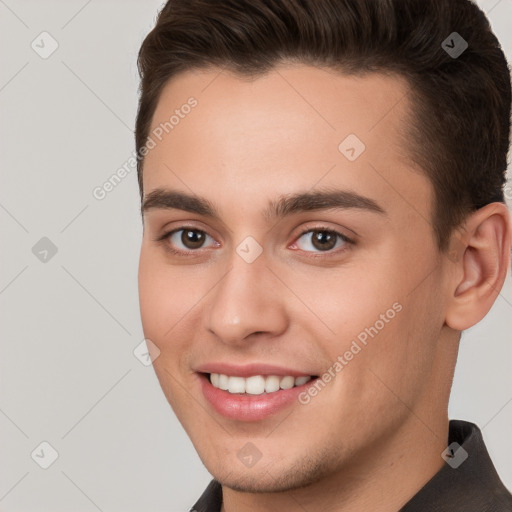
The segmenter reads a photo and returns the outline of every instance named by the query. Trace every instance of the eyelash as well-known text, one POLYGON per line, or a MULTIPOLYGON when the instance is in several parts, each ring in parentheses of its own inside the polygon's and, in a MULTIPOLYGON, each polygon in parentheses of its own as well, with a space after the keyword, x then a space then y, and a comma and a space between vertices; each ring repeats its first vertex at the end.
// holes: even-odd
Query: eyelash
MULTIPOLYGON (((171 253, 180 256, 190 256, 194 253, 201 251, 202 247, 198 249, 190 249, 186 251, 173 248, 167 242, 172 235, 181 231, 192 231, 201 233, 212 238, 210 235, 203 230, 190 226, 181 226, 181 227, 167 232, 162 235, 155 238, 154 241, 165 244, 165 249, 171 253)), ((349 245, 355 245, 355 241, 343 234, 330 228, 320 226, 318 227, 304 229, 295 239, 294 244, 306 234, 318 232, 327 233, 334 235, 340 240, 349 245)), ((341 253, 346 251, 349 247, 343 246, 342 248, 327 250, 329 251, 303 251, 310 257, 315 258, 328 257, 331 255, 341 253)))

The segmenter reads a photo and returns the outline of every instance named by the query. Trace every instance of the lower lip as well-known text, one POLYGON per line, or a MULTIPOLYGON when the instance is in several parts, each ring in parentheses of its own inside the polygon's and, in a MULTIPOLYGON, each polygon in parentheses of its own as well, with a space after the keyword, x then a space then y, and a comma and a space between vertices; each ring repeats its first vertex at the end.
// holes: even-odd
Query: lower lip
POLYGON ((303 385, 286 390, 281 390, 270 393, 264 393, 260 395, 240 394, 233 394, 228 392, 214 387, 209 380, 207 375, 201 374, 200 379, 203 394, 216 412, 227 418, 246 422, 262 420, 280 412, 294 403, 298 403, 298 396, 313 381, 310 381, 303 385))

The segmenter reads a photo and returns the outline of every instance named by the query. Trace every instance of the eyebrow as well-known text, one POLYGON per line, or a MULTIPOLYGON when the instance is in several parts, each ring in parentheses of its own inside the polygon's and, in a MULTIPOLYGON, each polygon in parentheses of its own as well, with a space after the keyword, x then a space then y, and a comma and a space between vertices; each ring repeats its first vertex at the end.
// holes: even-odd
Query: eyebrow
MULTIPOLYGON (((303 212, 310 211, 333 209, 357 209, 384 215, 386 214, 385 210, 372 199, 350 191, 338 190, 322 190, 320 191, 299 193, 282 196, 278 200, 270 201, 263 214, 267 221, 303 212)), ((169 189, 157 188, 149 193, 142 203, 141 210, 142 215, 152 209, 177 209, 220 220, 220 213, 209 200, 195 195, 169 189)))

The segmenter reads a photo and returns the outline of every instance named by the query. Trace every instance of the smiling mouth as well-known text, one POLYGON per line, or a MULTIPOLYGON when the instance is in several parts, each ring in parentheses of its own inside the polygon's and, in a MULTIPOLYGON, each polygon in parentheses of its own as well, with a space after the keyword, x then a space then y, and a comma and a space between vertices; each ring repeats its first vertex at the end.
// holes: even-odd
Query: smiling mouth
POLYGON ((205 375, 213 387, 227 392, 233 394, 240 394, 259 395, 273 393, 283 390, 287 390, 296 387, 304 385, 310 381, 317 378, 316 376, 303 376, 297 377, 289 376, 267 375, 256 375, 245 378, 238 376, 230 376, 225 374, 211 373, 205 375))

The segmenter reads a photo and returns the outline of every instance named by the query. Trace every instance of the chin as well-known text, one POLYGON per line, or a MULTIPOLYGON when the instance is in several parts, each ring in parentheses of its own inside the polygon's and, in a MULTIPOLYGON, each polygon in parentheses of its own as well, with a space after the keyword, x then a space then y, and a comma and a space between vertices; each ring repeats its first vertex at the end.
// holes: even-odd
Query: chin
POLYGON ((243 470, 235 471, 231 468, 222 468, 222 472, 213 472, 213 477, 224 486, 238 492, 247 493, 278 493, 307 487, 325 478, 332 470, 332 453, 324 457, 320 455, 317 459, 303 458, 291 465, 282 460, 277 464, 271 463, 261 467, 248 468, 243 470))

